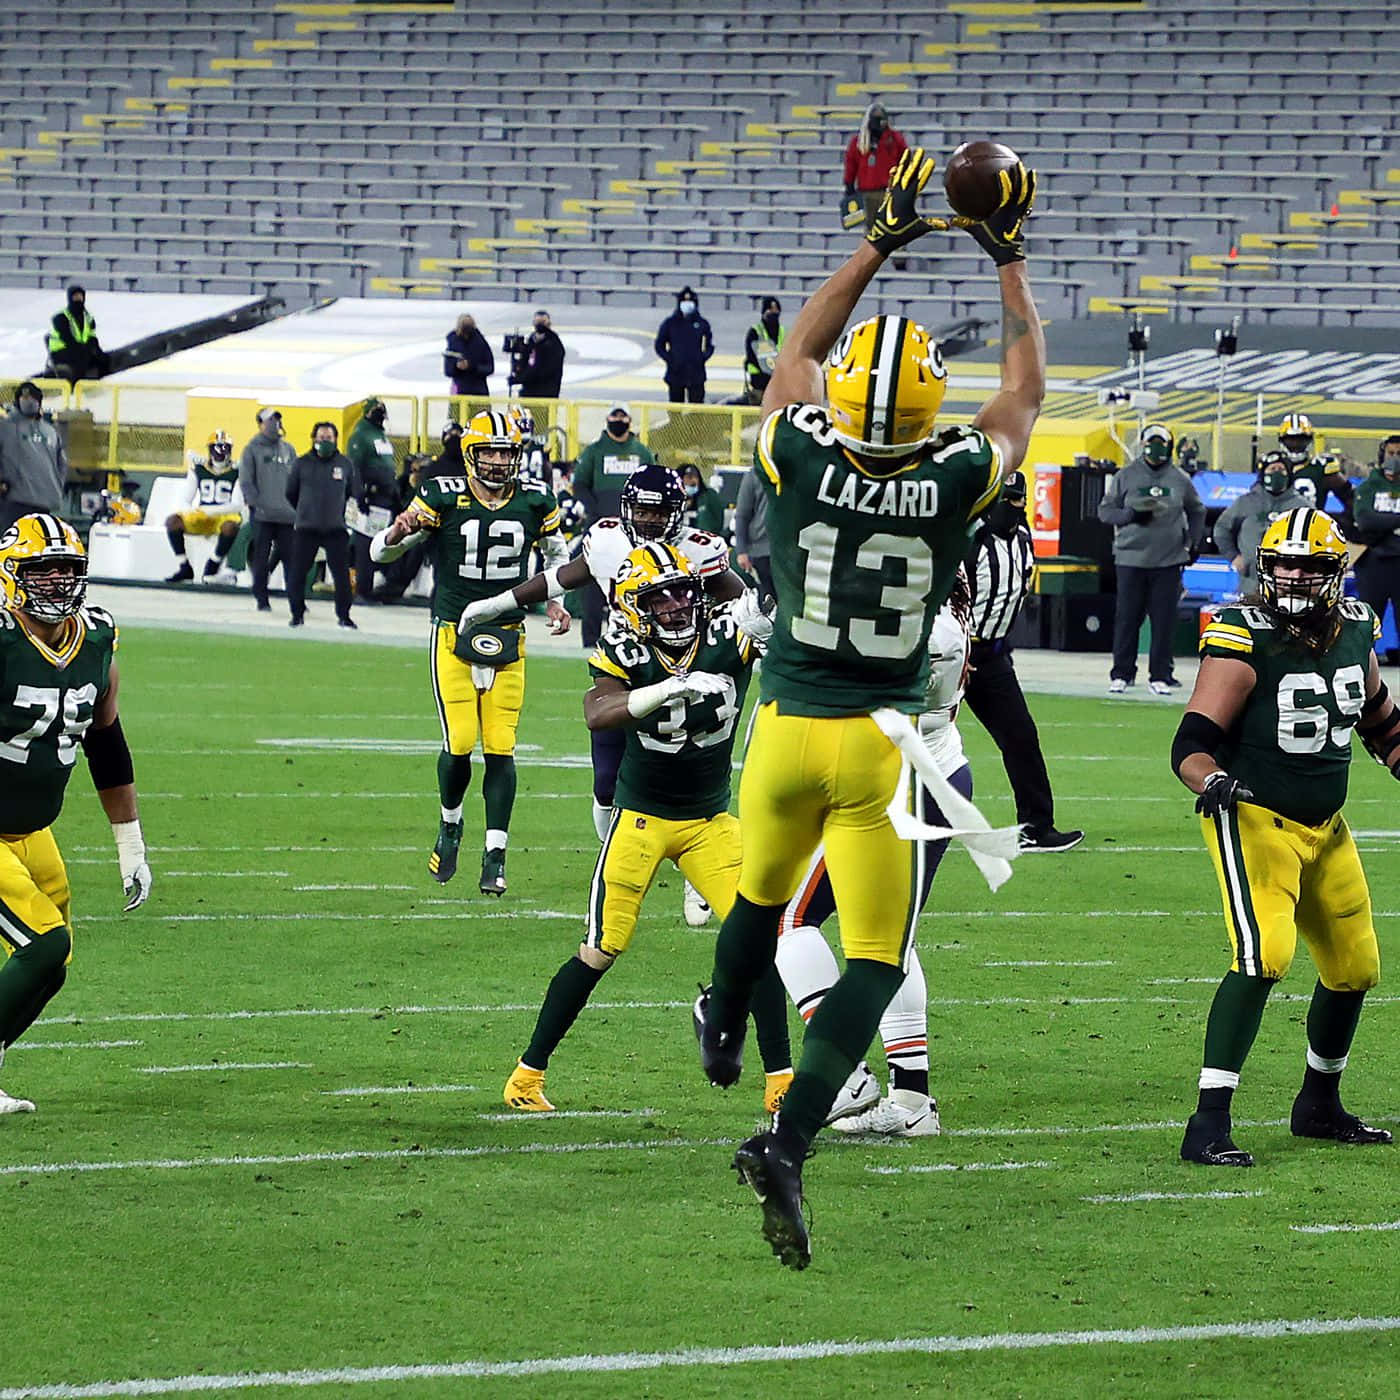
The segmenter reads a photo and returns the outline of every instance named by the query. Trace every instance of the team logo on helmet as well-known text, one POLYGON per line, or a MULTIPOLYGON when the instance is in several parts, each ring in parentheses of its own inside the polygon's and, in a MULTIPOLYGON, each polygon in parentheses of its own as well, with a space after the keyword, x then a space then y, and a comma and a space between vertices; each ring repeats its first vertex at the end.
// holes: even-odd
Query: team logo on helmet
POLYGON ((613 602, 631 631, 641 639, 675 651, 687 649, 698 637, 704 613, 703 583, 684 556, 670 544, 656 542, 645 544, 630 552, 620 567, 613 589, 613 602))
POLYGON ((1266 530, 1257 549, 1257 572, 1261 596, 1267 607, 1285 619, 1298 622, 1319 620, 1331 614, 1341 601, 1348 556, 1345 541, 1329 516, 1313 508, 1296 508, 1272 522, 1266 530))
POLYGON ((473 478, 491 490, 502 490, 517 478, 522 452, 521 436, 515 424, 506 413, 487 409, 472 416, 462 436, 462 450, 464 459, 473 478))
POLYGON ((646 541, 670 541, 674 539, 681 525, 686 497, 679 473, 656 462, 633 473, 623 486, 619 508, 619 515, 632 543, 638 545, 646 541))
POLYGON ((58 622, 77 613, 83 604, 87 583, 87 559, 80 538, 68 523, 49 513, 35 513, 18 518, 0 537, 0 587, 7 607, 44 622, 58 622))
POLYGON ((1290 413, 1283 419, 1279 429, 1279 442, 1289 465, 1295 467, 1305 464, 1311 459, 1315 438, 1314 428, 1307 415, 1300 413, 1290 413))
POLYGON ((856 454, 868 457, 908 457, 931 436, 946 389, 946 370, 937 344, 923 327, 902 316, 879 315, 861 322, 845 332, 827 359, 825 378, 829 413, 837 440, 856 454))

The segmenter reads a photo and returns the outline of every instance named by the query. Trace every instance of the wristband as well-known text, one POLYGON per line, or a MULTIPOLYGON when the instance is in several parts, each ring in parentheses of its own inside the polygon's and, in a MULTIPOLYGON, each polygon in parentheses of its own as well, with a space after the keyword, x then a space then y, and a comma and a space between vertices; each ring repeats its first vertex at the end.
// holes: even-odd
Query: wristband
POLYGON ((628 693, 627 706, 628 713, 634 718, 639 719, 653 712, 672 697, 674 683, 677 677, 670 677, 662 681, 632 690, 628 693))
POLYGON ((547 600, 552 600, 562 596, 568 591, 559 581, 559 570, 561 566, 556 565, 545 570, 543 575, 547 590, 546 596, 547 600))
POLYGON ((112 829, 117 851, 121 875, 124 882, 129 881, 140 865, 145 862, 146 853, 140 819, 113 824, 112 829))

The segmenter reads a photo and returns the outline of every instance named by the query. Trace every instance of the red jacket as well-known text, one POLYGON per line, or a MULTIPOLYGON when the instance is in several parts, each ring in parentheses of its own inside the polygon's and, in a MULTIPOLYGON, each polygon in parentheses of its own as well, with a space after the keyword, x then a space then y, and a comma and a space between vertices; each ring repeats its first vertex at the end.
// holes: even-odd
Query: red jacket
POLYGON ((848 187, 853 186, 859 191, 884 190, 894 166, 908 146, 902 134, 888 127, 869 154, 863 156, 859 150, 858 135, 852 136, 846 148, 844 167, 844 184, 848 187))

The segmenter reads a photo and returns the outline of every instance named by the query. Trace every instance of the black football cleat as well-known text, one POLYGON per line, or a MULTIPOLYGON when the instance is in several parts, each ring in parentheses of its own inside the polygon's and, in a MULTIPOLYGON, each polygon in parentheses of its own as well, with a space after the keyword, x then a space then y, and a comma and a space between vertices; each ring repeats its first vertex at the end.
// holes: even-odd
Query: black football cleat
POLYGON ((1180 1151, 1181 1160, 1209 1166, 1253 1167, 1254 1160, 1251 1154, 1237 1147, 1231 1139, 1229 1117, 1223 1114, 1203 1114, 1198 1112, 1193 1114, 1188 1122, 1180 1151))
POLYGON ((192 565, 187 561, 178 566, 174 573, 166 577, 165 582, 170 584, 189 582, 193 582, 195 577, 192 565))
POLYGON ((1394 1141, 1391 1131, 1372 1127, 1341 1107, 1340 1103, 1322 1104, 1304 1098, 1300 1095, 1293 1103, 1290 1125, 1292 1134, 1297 1137, 1330 1140, 1350 1145, 1389 1145, 1394 1141))
POLYGON ((693 1025, 700 1052, 701 1065, 710 1083, 716 1087, 727 1088, 738 1082, 742 1072, 743 1053, 747 1022, 742 1022, 737 1032, 722 1031, 708 1023, 709 988, 702 985, 692 1010, 693 1025))
POLYGON ((463 831, 463 822, 440 821, 438 836, 428 862, 428 869, 438 883, 445 884, 453 878, 457 870, 459 849, 463 831))
POLYGON ((1078 829, 1062 832, 1051 826, 1032 827, 1028 825, 1021 828, 1018 845, 1021 853, 1040 852, 1061 852, 1070 850, 1082 842, 1084 838, 1084 832, 1078 829))
POLYGON ((498 897, 503 896, 506 891, 506 853, 504 849, 487 849, 483 853, 479 887, 481 893, 498 897))
POLYGON ((763 1210, 763 1234, 775 1255, 785 1267, 800 1271, 809 1266, 812 1257, 809 1231, 803 1213, 804 1202, 801 1177, 801 1160, 795 1160, 780 1146, 774 1133, 766 1132, 746 1140, 736 1151, 733 1163, 741 1181, 753 1191, 763 1210))

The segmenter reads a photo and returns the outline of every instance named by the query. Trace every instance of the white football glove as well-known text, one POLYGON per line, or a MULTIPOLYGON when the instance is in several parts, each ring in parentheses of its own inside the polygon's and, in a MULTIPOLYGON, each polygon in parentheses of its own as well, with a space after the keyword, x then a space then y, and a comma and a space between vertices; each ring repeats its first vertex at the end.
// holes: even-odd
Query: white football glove
POLYGON ((130 912, 148 900, 152 886, 152 872, 147 862, 143 836, 139 820, 113 824, 113 832, 126 901, 123 906, 123 912, 130 912))
POLYGON ((711 673, 695 672, 670 678, 674 688, 673 694, 677 697, 689 700, 698 700, 708 696, 722 694, 727 690, 728 683, 725 678, 711 673))
POLYGON ((762 609, 757 589, 747 589, 731 607, 731 614, 738 629, 753 641, 759 643, 766 643, 772 635, 774 624, 773 617, 762 609))
POLYGON ((458 624, 458 632, 467 632, 477 624, 489 622, 516 605, 513 593, 508 590, 489 598, 478 600, 468 604, 461 613, 458 624))

